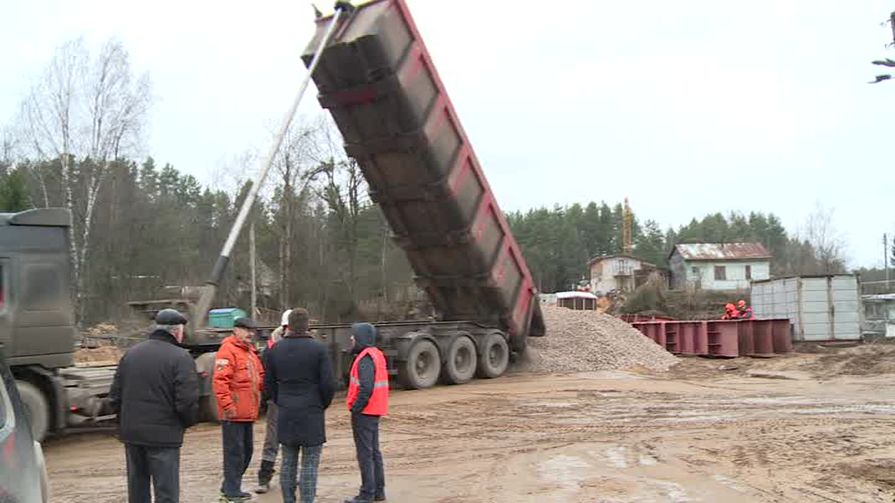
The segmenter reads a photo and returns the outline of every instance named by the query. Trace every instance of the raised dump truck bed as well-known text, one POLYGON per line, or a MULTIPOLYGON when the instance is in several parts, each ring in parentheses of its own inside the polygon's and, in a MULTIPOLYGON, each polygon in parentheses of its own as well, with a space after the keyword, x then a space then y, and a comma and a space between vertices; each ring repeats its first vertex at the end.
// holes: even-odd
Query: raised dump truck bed
MULTIPOLYGON (((499 329, 515 351, 524 349, 526 336, 544 336, 545 329, 531 273, 500 209, 405 3, 401 0, 377 0, 361 5, 341 23, 312 77, 318 87, 320 104, 330 111, 343 136, 347 153, 358 162, 368 183, 372 200, 380 205, 397 242, 406 253, 416 275, 416 283, 427 292, 440 315, 440 320, 499 329)), ((323 18, 303 57, 308 65, 330 19, 323 18)))

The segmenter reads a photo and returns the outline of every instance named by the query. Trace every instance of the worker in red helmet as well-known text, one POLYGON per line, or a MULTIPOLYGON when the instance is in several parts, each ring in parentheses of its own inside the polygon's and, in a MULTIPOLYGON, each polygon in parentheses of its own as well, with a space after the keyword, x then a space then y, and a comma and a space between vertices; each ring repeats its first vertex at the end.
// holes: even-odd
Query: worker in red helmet
POLYGON ((739 319, 753 319, 754 317, 753 309, 747 306, 745 301, 741 299, 737 303, 739 314, 740 312, 739 319))

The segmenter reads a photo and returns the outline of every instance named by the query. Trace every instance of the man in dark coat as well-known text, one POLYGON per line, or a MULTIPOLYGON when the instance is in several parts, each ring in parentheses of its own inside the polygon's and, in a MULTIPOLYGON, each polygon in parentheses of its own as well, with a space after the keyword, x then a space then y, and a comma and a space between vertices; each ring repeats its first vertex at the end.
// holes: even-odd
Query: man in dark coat
POLYGON ((197 422, 199 392, 196 366, 187 351, 177 345, 182 342, 186 318, 174 309, 163 309, 155 317, 156 327, 147 340, 131 347, 119 362, 109 396, 112 409, 118 416, 120 427, 120 440, 125 444, 128 485, 128 502, 133 503, 149 503, 151 482, 157 503, 175 503, 179 501, 179 472, 180 450, 183 440, 184 430, 197 422))
POLYGON ((317 474, 322 447, 325 442, 325 409, 329 407, 334 394, 334 383, 331 363, 326 348, 312 338, 309 332, 309 315, 306 309, 294 308, 290 314, 286 336, 265 353, 266 368, 265 383, 272 399, 278 407, 278 438, 282 448, 283 459, 280 480, 284 503, 294 503, 299 453, 301 453, 301 471, 299 483, 302 503, 313 503, 316 493, 317 474))

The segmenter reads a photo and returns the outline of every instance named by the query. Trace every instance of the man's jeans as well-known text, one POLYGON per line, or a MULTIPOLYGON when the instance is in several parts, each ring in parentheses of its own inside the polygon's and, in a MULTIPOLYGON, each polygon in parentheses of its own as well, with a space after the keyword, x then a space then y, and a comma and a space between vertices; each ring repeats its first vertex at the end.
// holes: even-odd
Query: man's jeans
POLYGON ((377 496, 384 496, 385 483, 383 461, 379 446, 379 417, 352 412, 351 417, 358 464, 361 473, 362 485, 357 499, 372 501, 377 496))
POLYGON ((282 469, 280 477, 280 483, 284 503, 295 503, 296 481, 296 474, 299 462, 299 454, 301 451, 301 466, 300 479, 297 483, 300 487, 300 503, 311 503, 315 502, 318 470, 323 446, 293 446, 282 444, 282 469))
POLYGON ((151 503, 150 482, 154 490, 156 503, 177 503, 179 499, 179 474, 180 448, 151 447, 129 444, 125 444, 128 491, 128 503, 151 503))
POLYGON ((226 497, 240 497, 242 477, 249 465, 253 454, 253 422, 240 422, 222 421, 223 460, 224 478, 221 491, 226 497))
POLYGON ((278 408, 273 400, 269 400, 267 405, 266 418, 266 427, 262 455, 262 460, 274 463, 276 460, 279 448, 277 436, 277 428, 278 408))

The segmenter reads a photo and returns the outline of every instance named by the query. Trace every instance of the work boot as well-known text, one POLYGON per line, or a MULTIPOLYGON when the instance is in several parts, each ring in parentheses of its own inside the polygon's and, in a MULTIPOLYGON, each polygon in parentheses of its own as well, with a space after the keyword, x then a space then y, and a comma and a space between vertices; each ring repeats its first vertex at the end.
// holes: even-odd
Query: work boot
POLYGON ((274 467, 274 462, 272 461, 262 460, 258 475, 258 485, 255 489, 255 493, 262 494, 267 493, 270 489, 270 483, 275 472, 274 467))
POLYGON ((235 496, 228 496, 222 493, 220 494, 219 503, 244 503, 252 500, 253 498, 251 494, 247 492, 240 492, 240 494, 235 496))
POLYGON ((386 501, 386 496, 383 494, 379 495, 377 495, 374 497, 374 501, 377 502, 381 502, 386 501))

